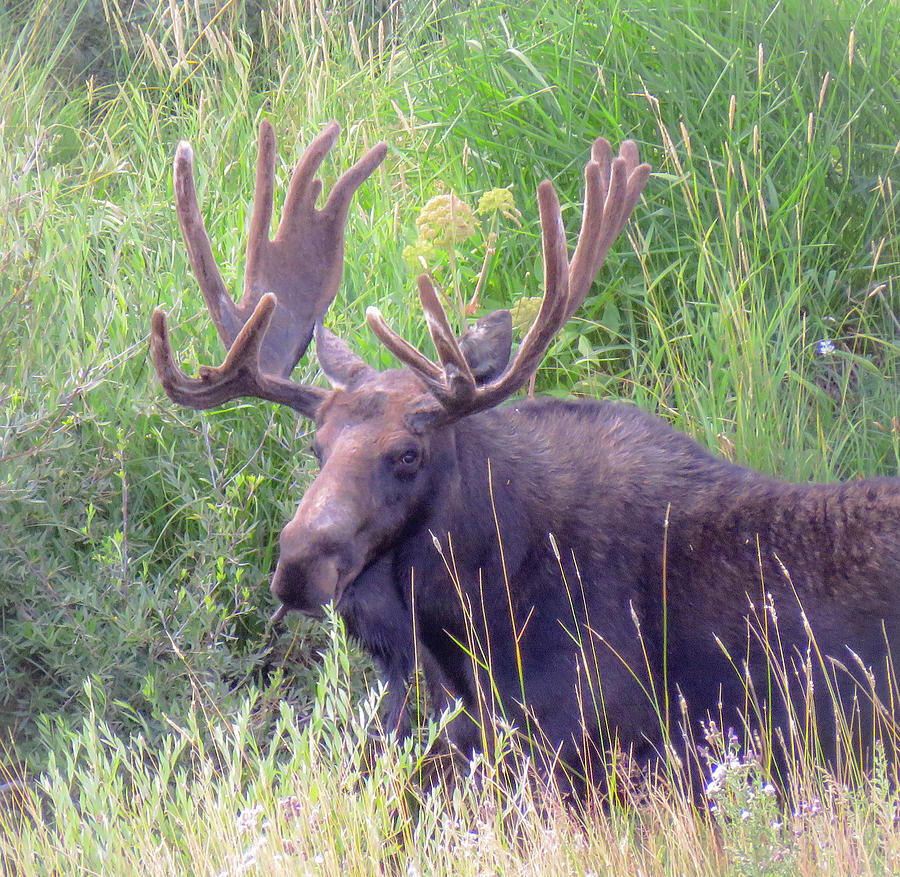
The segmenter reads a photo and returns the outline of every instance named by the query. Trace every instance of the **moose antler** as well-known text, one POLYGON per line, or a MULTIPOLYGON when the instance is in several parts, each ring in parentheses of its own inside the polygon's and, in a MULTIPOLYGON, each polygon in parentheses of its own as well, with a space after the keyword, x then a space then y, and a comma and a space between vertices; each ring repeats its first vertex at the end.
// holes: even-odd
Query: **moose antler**
POLYGON ((449 422, 498 404, 521 387, 538 366, 553 338, 583 302, 616 237, 621 233, 649 177, 650 165, 639 163, 638 149, 633 141, 625 141, 614 160, 609 142, 600 137, 593 143, 591 158, 585 169, 585 200, 580 233, 572 261, 568 262, 568 251, 557 196, 551 183, 545 179, 538 187, 538 202, 542 231, 545 279, 545 289, 538 315, 509 366, 493 380, 479 386, 472 374, 429 277, 423 274, 418 278, 419 296, 440 363, 436 364, 410 345, 388 326, 377 307, 367 308, 367 321, 375 334, 399 359, 420 376, 444 410, 443 421, 449 422))
POLYGON ((338 179, 321 211, 314 206, 323 186, 314 175, 337 139, 340 129, 336 122, 329 123, 304 152, 291 177, 282 215, 275 237, 269 237, 273 209, 275 140, 271 125, 265 120, 260 125, 254 204, 248 236, 243 298, 236 305, 228 292, 216 263, 197 200, 191 147, 186 141, 179 144, 174 161, 174 186, 177 211, 192 268, 205 298, 210 315, 228 352, 222 367, 201 367, 199 378, 190 378, 175 364, 169 341, 165 311, 157 308, 152 318, 151 349, 156 370, 168 395, 174 402, 196 408, 208 408, 240 396, 253 396, 286 404, 307 415, 312 412, 323 391, 286 380, 310 343, 316 321, 322 317, 337 294, 342 274, 345 224, 353 194, 383 160, 388 147, 380 142, 338 179))

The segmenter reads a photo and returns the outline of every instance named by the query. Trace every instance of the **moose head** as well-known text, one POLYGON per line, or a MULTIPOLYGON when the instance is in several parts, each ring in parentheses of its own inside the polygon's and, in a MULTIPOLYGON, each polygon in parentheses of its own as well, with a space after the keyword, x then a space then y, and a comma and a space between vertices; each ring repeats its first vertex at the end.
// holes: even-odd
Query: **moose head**
POLYGON ((595 140, 585 171, 585 198, 580 234, 570 262, 557 194, 549 181, 541 182, 537 194, 543 243, 544 291, 537 317, 510 362, 511 322, 508 311, 490 313, 457 340, 429 276, 418 277, 419 297, 439 362, 427 358, 389 327, 377 308, 369 308, 365 317, 372 331, 406 368, 377 373, 321 324, 323 317, 337 293, 342 274, 345 225, 353 193, 383 161, 388 147, 379 142, 337 181, 321 210, 315 206, 323 185, 314 175, 340 133, 337 123, 329 123, 306 150, 293 172, 276 235, 270 240, 276 141, 270 124, 260 125, 254 206, 248 236, 243 298, 236 305, 224 286, 199 209, 194 185, 191 147, 182 141, 175 156, 174 186, 177 211, 192 266, 216 328, 229 353, 220 367, 202 367, 197 378, 188 377, 174 362, 164 310, 154 311, 151 342, 154 365, 167 394, 175 403, 203 410, 243 396, 283 403, 317 424, 313 450, 322 469, 280 535, 280 554, 270 589, 285 607, 317 615, 328 601, 338 604, 347 586, 402 538, 426 506, 445 490, 455 463, 454 424, 500 404, 529 381, 555 335, 582 304, 615 238, 620 234, 648 179, 650 166, 639 163, 637 145, 627 140, 615 159, 606 139, 595 140), (288 377, 315 335, 317 358, 333 389, 294 382, 288 377))

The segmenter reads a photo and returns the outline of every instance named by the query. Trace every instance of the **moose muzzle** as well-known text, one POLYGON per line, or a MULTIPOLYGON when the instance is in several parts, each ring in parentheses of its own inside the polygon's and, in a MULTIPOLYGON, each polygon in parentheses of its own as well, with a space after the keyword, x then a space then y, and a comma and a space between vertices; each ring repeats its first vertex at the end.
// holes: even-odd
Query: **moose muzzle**
POLYGON ((330 601, 338 603, 346 586, 362 569, 365 557, 360 548, 352 513, 333 501, 323 508, 316 502, 308 503, 305 498, 294 518, 281 532, 279 558, 270 588, 273 594, 289 609, 297 610, 309 615, 321 615, 323 606, 330 601))
POLYGON ((338 588, 340 577, 339 566, 336 558, 327 556, 317 558, 310 563, 304 564, 286 560, 283 555, 279 560, 270 587, 273 594, 289 609, 294 609, 309 615, 317 616, 322 614, 322 607, 330 601, 339 599, 338 588))

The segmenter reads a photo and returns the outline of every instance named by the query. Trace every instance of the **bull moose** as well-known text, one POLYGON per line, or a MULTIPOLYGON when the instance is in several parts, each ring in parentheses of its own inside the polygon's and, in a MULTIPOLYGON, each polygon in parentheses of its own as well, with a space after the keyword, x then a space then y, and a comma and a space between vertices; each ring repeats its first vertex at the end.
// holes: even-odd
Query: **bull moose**
MULTIPOLYGON (((662 740, 670 704, 684 704, 692 717, 713 715, 734 723, 755 704, 755 719, 785 728, 813 690, 819 745, 831 756, 844 727, 836 722, 833 701, 858 704, 885 694, 890 686, 890 648, 900 634, 900 479, 876 478, 840 484, 788 484, 718 458, 654 416, 621 402, 518 398, 503 406, 531 377, 556 333, 575 314, 644 189, 651 170, 628 140, 615 159, 606 140, 595 140, 584 174, 586 188, 580 233, 571 261, 554 186, 546 180, 537 189, 543 248, 544 292, 538 315, 513 357, 510 314, 495 311, 457 339, 430 279, 418 277, 418 293, 439 362, 432 361, 393 332, 375 307, 365 314, 371 330, 405 367, 378 373, 321 324, 342 278, 345 221, 353 194, 384 159, 387 147, 379 143, 338 180, 321 209, 315 206, 323 184, 314 176, 340 131, 332 121, 307 148, 292 175, 276 235, 270 239, 276 142, 270 124, 260 126, 254 207, 248 237, 243 298, 235 305, 220 276, 197 202, 190 146, 180 143, 173 168, 177 211, 194 273, 228 353, 223 364, 188 378, 174 362, 164 311, 153 313, 151 353, 165 392, 178 404, 202 410, 245 395, 288 405, 317 426, 313 449, 321 470, 283 530, 271 590, 286 608, 317 616, 329 600, 380 666, 388 683, 388 725, 405 728, 408 677, 419 664, 437 701, 461 701, 465 711, 450 727, 450 737, 463 753, 489 744, 498 717, 543 742, 543 753, 579 784, 597 779, 613 743, 649 757, 662 740), (333 389, 293 382, 289 376, 315 334, 318 361, 333 389), (781 658, 788 672, 773 684, 772 654, 781 658), (805 672, 825 683, 797 690, 805 672)), ((863 741, 871 724, 849 720, 863 741)))

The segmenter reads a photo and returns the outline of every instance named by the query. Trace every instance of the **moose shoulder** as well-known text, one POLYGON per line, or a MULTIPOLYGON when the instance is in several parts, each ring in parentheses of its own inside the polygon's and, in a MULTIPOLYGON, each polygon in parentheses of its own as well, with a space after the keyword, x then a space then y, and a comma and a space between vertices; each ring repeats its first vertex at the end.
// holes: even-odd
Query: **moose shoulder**
POLYGON ((877 479, 839 484, 788 484, 718 459, 679 432, 629 404, 526 399, 497 407, 528 382, 554 336, 579 307, 650 176, 629 141, 615 160, 606 141, 597 139, 585 171, 585 204, 580 235, 570 262, 554 188, 546 181, 538 188, 546 291, 536 321, 511 359, 508 315, 495 313, 457 340, 428 277, 419 277, 419 295, 440 362, 434 363, 393 332, 374 308, 367 315, 370 328, 407 368, 375 372, 318 322, 337 292, 343 261, 343 231, 351 195, 381 162, 386 150, 380 143, 338 181, 321 211, 314 207, 321 185, 313 177, 339 130, 333 122, 307 149, 292 177, 279 230, 270 241, 274 138, 266 122, 260 132, 256 198, 250 232, 244 297, 237 306, 224 291, 194 194, 190 149, 180 145, 175 162, 175 196, 191 262, 228 353, 224 364, 190 379, 174 364, 163 311, 154 313, 152 347, 157 373, 173 401, 202 409, 245 394, 286 404, 316 422, 315 452, 322 469, 282 532, 272 591, 287 608, 315 614, 330 600, 381 666, 390 686, 388 723, 406 728, 405 687, 418 656, 438 702, 460 698, 467 712, 450 730, 463 752, 484 744, 498 715, 545 743, 549 759, 583 777, 601 776, 613 741, 644 754, 659 744, 666 719, 659 704, 682 698, 695 719, 710 714, 737 725, 753 690, 763 698, 761 719, 786 728, 804 693, 769 697, 768 660, 777 654, 790 670, 813 648, 830 683, 815 685, 820 743, 831 754, 837 737, 830 697, 852 701, 871 666, 877 693, 886 692, 889 649, 900 631, 900 479, 877 479), (318 359, 333 389, 293 383, 288 377, 315 333, 318 359))

